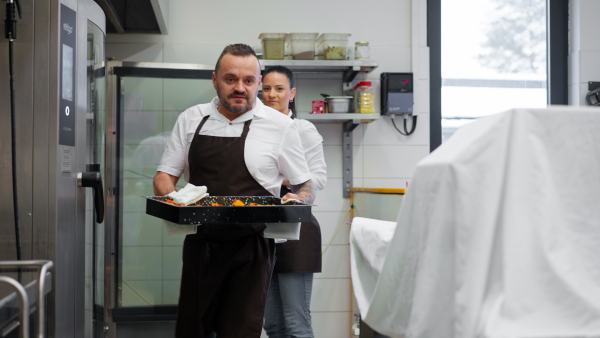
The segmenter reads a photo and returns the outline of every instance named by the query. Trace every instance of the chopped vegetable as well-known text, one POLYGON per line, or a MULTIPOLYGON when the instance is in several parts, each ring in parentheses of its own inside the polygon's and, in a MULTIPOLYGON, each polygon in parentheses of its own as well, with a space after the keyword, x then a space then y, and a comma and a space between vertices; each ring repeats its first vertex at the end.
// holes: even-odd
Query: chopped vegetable
POLYGON ((245 206, 246 204, 242 201, 238 199, 237 199, 232 202, 232 206, 245 206))

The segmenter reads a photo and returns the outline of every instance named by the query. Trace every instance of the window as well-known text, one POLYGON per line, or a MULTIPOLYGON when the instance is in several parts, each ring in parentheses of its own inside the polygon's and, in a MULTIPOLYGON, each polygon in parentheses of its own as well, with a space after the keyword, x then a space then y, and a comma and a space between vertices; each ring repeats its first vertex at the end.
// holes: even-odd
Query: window
POLYGON ((441 122, 442 142, 446 140, 459 128, 477 118, 519 107, 545 108, 548 102, 547 85, 547 32, 546 28, 547 14, 547 0, 441 0, 441 122))

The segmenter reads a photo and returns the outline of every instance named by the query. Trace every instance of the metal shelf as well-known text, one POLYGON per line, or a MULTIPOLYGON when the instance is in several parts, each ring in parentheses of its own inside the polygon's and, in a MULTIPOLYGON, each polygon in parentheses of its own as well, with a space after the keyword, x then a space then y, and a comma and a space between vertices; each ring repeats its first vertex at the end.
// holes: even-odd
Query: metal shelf
POLYGON ((347 83, 351 82, 359 72, 365 72, 367 73, 378 67, 378 62, 371 60, 260 60, 261 70, 264 70, 266 67, 279 65, 284 66, 295 72, 344 72, 343 81, 347 83))
POLYGON ((308 113, 298 112, 298 118, 305 119, 310 121, 314 123, 343 123, 351 120, 355 124, 366 123, 374 121, 380 118, 380 113, 367 114, 361 113, 341 113, 319 114, 312 114, 308 113))

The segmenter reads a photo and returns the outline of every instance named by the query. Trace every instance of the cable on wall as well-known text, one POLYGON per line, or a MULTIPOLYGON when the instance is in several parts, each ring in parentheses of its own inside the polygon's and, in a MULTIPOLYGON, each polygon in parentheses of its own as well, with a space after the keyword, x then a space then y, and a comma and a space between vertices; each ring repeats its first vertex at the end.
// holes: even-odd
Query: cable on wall
MULTIPOLYGON (((12 164, 13 205, 15 232, 17 260, 22 260, 21 245, 20 229, 18 213, 17 184, 16 156, 15 123, 15 93, 13 77, 14 60, 13 57, 13 43, 17 36, 15 14, 15 3, 19 14, 19 18, 21 18, 20 11, 20 6, 18 0, 7 0, 6 8, 5 31, 5 38, 9 40, 9 64, 10 100, 11 122, 11 142, 12 164)), ((21 281, 21 271, 19 268, 18 273, 18 280, 21 281)))
POLYGON ((392 122, 396 130, 401 134, 407 136, 411 135, 415 130, 416 129, 417 121, 417 116, 412 116, 412 126, 409 132, 407 129, 407 124, 408 114, 404 114, 404 118, 403 125, 404 132, 403 132, 396 126, 394 118, 395 114, 391 114, 390 113, 392 122))

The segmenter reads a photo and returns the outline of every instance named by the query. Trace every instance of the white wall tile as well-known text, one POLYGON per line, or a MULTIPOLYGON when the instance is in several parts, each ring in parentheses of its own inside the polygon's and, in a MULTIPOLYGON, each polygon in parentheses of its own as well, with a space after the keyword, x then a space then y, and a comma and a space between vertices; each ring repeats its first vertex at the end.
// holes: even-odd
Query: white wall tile
POLYGON ((351 337, 351 332, 352 318, 350 312, 312 312, 312 326, 315 337, 332 338, 347 338, 351 337))
POLYGON ((322 311, 349 311, 350 307, 350 297, 352 296, 350 286, 351 284, 350 279, 339 278, 329 279, 320 279, 316 273, 313 283, 313 289, 311 301, 311 312, 322 311))
POLYGON ((163 290, 162 288, 163 297, 162 301, 164 305, 165 304, 177 305, 178 304, 180 285, 180 280, 164 280, 163 283, 163 290))
POLYGON ((216 96, 215 90, 211 80, 187 79, 164 79, 164 105, 162 108, 163 111, 177 111, 181 112, 188 108, 200 103, 208 102, 216 96))
POLYGON ((161 111, 163 108, 163 104, 162 100, 163 96, 163 79, 132 77, 127 77, 124 81, 122 88, 124 92, 124 111, 161 111))
POLYGON ((177 281, 181 279, 182 265, 183 267, 182 258, 182 248, 178 247, 168 246, 170 247, 163 247, 162 250, 163 253, 162 258, 162 280, 173 280, 177 281))
POLYGON ((325 162, 327 166, 327 178, 337 178, 341 179, 343 177, 342 166, 342 155, 341 146, 337 145, 333 146, 324 145, 323 147, 325 162))
POLYGON ((131 281, 138 280, 162 280, 162 265, 159 263, 162 262, 162 247, 124 247, 123 249, 122 276, 123 280, 131 281))
POLYGON ((129 145, 136 146, 148 138, 160 134, 163 128, 162 114, 162 110, 141 110, 137 111, 131 110, 129 111, 124 111, 124 115, 125 125, 122 131, 124 144, 129 145))
POLYGON ((349 244, 350 222, 350 212, 313 212, 313 213, 319 222, 321 229, 322 245, 327 245, 328 243, 335 244, 349 244))
POLYGON ((370 78, 375 79, 379 79, 382 72, 413 72, 412 63, 412 51, 410 45, 400 46, 375 48, 371 48, 371 59, 378 61, 378 67, 366 76, 370 78))
POLYGON ((410 179, 406 178, 365 178, 363 187, 380 188, 402 188, 406 189, 410 184, 410 179))
MULTIPOLYGON (((381 116, 379 120, 375 121, 364 126, 364 138, 363 145, 380 145, 384 146, 397 145, 429 145, 429 114, 424 114, 417 117, 417 125, 415 131, 409 136, 402 135, 394 126, 392 122, 392 117, 388 115, 381 116)), ((403 122, 404 116, 394 116, 394 122, 397 128, 404 132, 404 127, 403 122)), ((412 117, 408 117, 407 128, 410 131, 413 119, 412 117)))
POLYGON ((320 278, 350 278, 350 252, 349 245, 332 245, 328 247, 324 244, 323 249, 324 253, 322 257, 322 273, 315 274, 315 277, 320 278))
POLYGON ((327 185, 323 190, 318 192, 317 202, 316 206, 312 207, 313 211, 345 211, 349 209, 349 199, 343 197, 342 183, 342 179, 328 179, 327 185))
POLYGON ((365 146, 365 178, 393 178, 402 177, 407 178, 412 177, 417 163, 429 154, 429 146, 365 146))
POLYGON ((217 44, 208 44, 204 43, 192 44, 187 43, 183 44, 182 43, 164 44, 164 62, 171 63, 183 63, 194 64, 215 65, 218 58, 223 49, 228 44, 224 42, 217 44))
POLYGON ((596 50, 584 50, 580 51, 579 55, 580 66, 579 64, 580 70, 581 68, 579 81, 587 84, 588 81, 600 81, 600 67, 598 67, 598 61, 600 58, 600 49, 596 50))
POLYGON ((323 138, 323 145, 331 146, 332 145, 341 146, 342 142, 342 124, 338 123, 319 123, 314 125, 323 138))
POLYGON ((162 304, 162 281, 128 280, 126 280, 122 285, 121 295, 122 294, 120 306, 126 307, 129 306, 153 306, 162 304))
POLYGON ((568 84, 571 85, 578 84, 582 81, 580 80, 581 76, 579 71, 581 62, 580 61, 580 51, 577 50, 572 53, 569 54, 568 59, 569 68, 568 77, 568 84))
POLYGON ((414 79, 430 79, 430 71, 429 67, 430 61, 430 48, 426 46, 422 46, 418 48, 419 59, 418 68, 413 66, 414 72, 414 79))
POLYGON ((160 226, 162 221, 158 218, 147 215, 145 213, 133 212, 125 212, 121 215, 123 216, 122 227, 122 243, 123 247, 132 246, 160 246, 162 243, 162 230, 160 226))
POLYGON ((592 51, 595 50, 600 50, 600 43, 599 45, 596 32, 600 29, 600 22, 596 14, 600 13, 600 2, 596 0, 580 0, 581 12, 579 12, 579 16, 580 20, 579 25, 579 34, 580 50, 592 51))
POLYGON ((415 93, 414 94, 414 109, 413 111, 415 115, 429 114, 430 110, 430 100, 431 94, 429 88, 429 79, 419 79, 413 82, 415 86, 414 89, 415 93))

